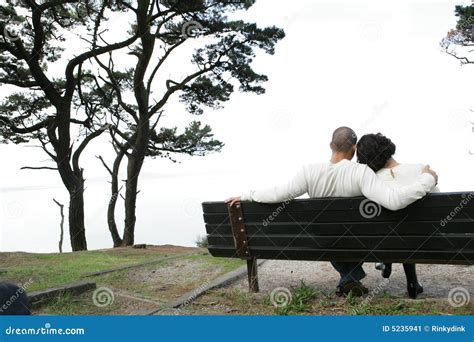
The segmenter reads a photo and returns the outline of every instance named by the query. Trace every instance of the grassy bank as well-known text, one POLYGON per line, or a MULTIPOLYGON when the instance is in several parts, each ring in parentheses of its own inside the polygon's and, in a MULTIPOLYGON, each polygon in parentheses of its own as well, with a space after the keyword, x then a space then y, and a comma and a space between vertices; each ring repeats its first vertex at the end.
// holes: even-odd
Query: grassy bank
MULTIPOLYGON (((170 301, 209 282, 245 263, 239 259, 215 258, 209 255, 206 249, 169 246, 157 246, 144 249, 124 248, 61 254, 0 253, 0 271, 0 280, 8 280, 26 285, 27 293, 83 280, 95 281, 98 289, 105 293, 105 297, 97 299, 92 291, 77 295, 63 295, 34 309, 34 314, 71 315, 120 315, 137 314, 162 308, 170 301), (85 278, 86 274, 144 262, 148 264, 85 278), (174 258, 159 261, 166 256, 174 258)), ((392 296, 388 293, 382 293, 374 297, 356 298, 350 296, 346 298, 337 297, 334 293, 311 287, 302 284, 290 291, 291 300, 285 305, 276 306, 269 293, 262 292, 255 294, 247 292, 246 285, 233 284, 224 288, 212 290, 177 311, 164 310, 164 314, 196 315, 202 314, 267 315, 424 315, 428 314, 443 315, 474 315, 474 303, 459 307, 450 306, 445 299, 427 299, 413 300, 392 296)))
POLYGON ((170 246, 161 246, 144 249, 122 248, 94 251, 56 254, 8 253, 0 253, 0 269, 7 272, 0 275, 0 279, 24 284, 28 293, 83 280, 95 281, 98 288, 107 288, 115 297, 109 305, 99 306, 93 301, 92 292, 78 296, 64 295, 36 309, 36 314, 64 314, 68 315, 81 314, 126 314, 155 309, 167 302, 242 265, 240 260, 212 258, 205 249, 170 246), (85 274, 158 260, 165 257, 175 257, 171 259, 85 278, 85 274))

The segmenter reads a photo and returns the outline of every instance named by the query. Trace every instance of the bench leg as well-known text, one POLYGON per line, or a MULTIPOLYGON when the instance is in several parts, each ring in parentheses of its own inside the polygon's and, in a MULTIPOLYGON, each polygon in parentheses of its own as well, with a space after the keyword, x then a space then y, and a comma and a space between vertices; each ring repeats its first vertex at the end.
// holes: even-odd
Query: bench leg
POLYGON ((407 281, 407 287, 408 293, 410 298, 415 299, 417 298, 417 295, 423 292, 423 288, 422 286, 418 281, 416 270, 416 265, 414 264, 408 264, 404 263, 403 266, 405 273, 407 281))
POLYGON ((247 260, 248 284, 249 282, 249 291, 255 293, 259 292, 258 278, 257 263, 257 259, 255 258, 251 258, 253 259, 247 260))

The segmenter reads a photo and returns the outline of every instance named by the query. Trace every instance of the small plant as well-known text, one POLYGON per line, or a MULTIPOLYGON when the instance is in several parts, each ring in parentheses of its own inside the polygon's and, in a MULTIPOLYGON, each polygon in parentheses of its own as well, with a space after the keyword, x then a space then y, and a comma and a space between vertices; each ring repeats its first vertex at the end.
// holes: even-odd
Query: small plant
POLYGON ((208 248, 209 245, 208 242, 207 236, 198 236, 195 243, 196 243, 196 246, 200 248, 208 248))
POLYGON ((241 291, 240 289, 233 289, 229 292, 226 293, 228 297, 236 306, 241 307, 248 307, 251 303, 252 299, 250 295, 246 292, 241 291))
POLYGON ((357 305, 357 301, 356 297, 351 290, 346 297, 346 304, 351 307, 355 307, 353 306, 357 305))
POLYGON ((319 302, 319 305, 322 307, 332 307, 336 305, 336 303, 333 299, 333 294, 334 296, 335 291, 329 291, 321 290, 320 292, 320 296, 322 297, 319 302))
POLYGON ((316 293, 314 289, 308 286, 302 281, 301 281, 300 285, 292 291, 292 306, 294 311, 299 312, 309 311, 310 305, 311 300, 314 299, 316 293))
POLYGON ((304 283, 302 280, 299 286, 291 289, 291 299, 288 304, 280 307, 275 308, 274 313, 278 315, 287 315, 292 312, 299 313, 306 312, 310 311, 311 305, 311 301, 315 298, 316 294, 315 290, 304 283))

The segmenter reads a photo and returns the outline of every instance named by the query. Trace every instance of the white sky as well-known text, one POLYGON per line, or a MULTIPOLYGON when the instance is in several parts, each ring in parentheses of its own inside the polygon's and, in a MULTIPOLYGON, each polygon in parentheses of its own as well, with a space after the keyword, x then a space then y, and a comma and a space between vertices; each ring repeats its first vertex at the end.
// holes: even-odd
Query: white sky
MULTIPOLYGON (((136 236, 136 243, 193 245, 196 236, 205 234, 200 205, 203 200, 220 200, 247 190, 285 182, 305 163, 329 160, 328 142, 333 129, 341 125, 352 126, 359 135, 380 131, 391 138, 397 145, 396 159, 401 162, 429 163, 439 174, 441 191, 459 191, 474 190, 472 174, 474 160, 469 151, 474 149, 470 112, 474 107, 470 82, 474 75, 474 66, 462 66, 452 57, 442 52, 438 44, 448 30, 455 26, 454 5, 460 4, 468 5, 469 1, 345 1, 298 0, 291 3, 281 0, 258 0, 256 5, 242 16, 247 20, 256 21, 260 26, 275 25, 285 28, 287 36, 278 46, 275 56, 259 54, 254 63, 255 69, 268 75, 271 80, 266 84, 267 94, 260 96, 235 93, 223 110, 208 110, 198 119, 212 126, 216 137, 226 143, 222 152, 202 158, 178 157, 182 164, 175 164, 163 159, 147 160, 140 179, 136 236)), ((38 149, 24 146, 0 145, 0 151, 3 161, 0 173, 0 251, 20 250, 44 252, 56 251, 59 232, 59 213, 52 197, 67 205, 68 195, 55 171, 18 171, 23 165, 47 165, 44 153, 38 149)), ((106 221, 106 208, 109 197, 108 177, 94 155, 101 154, 111 162, 113 155, 106 139, 99 139, 86 150, 82 160, 87 184, 86 197, 86 232, 90 249, 110 247, 111 243, 106 221)), ((175 100, 168 105, 163 123, 181 127, 195 118, 185 112, 183 106, 175 100)), ((190 44, 166 71, 179 77, 188 67, 189 53, 194 46, 190 44)), ((73 55, 81 44, 72 34, 69 53, 73 55)), ((123 202, 118 202, 117 221, 121 225, 123 202)), ((66 231, 64 247, 69 251, 69 238, 66 231)), ((118 31, 125 26, 120 22, 112 22, 118 31)), ((4 86, 2 96, 8 92, 4 86)))

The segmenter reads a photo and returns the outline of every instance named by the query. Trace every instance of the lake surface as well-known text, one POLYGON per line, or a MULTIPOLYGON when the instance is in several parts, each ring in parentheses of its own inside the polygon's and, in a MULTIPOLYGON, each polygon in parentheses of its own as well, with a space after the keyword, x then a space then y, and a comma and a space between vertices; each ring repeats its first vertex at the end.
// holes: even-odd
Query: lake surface
MULTIPOLYGON (((207 200, 223 200, 225 188, 219 191, 213 190, 220 187, 215 185, 224 181, 222 174, 173 177, 160 177, 141 180, 139 188, 141 191, 138 196, 135 243, 160 244, 171 244, 194 247, 197 236, 206 234, 202 215, 201 202, 207 200)), ((0 193, 0 251, 57 252, 60 232, 60 220, 59 207, 51 200, 55 198, 65 205, 65 216, 68 210, 67 193, 61 186, 53 187, 32 187, 5 189, 0 193)), ((110 198, 110 189, 107 182, 103 181, 88 182, 85 192, 86 214, 86 234, 89 249, 110 248, 112 243, 106 220, 107 205, 110 198)), ((123 199, 118 199, 116 219, 119 227, 123 227, 123 199)), ((68 228, 66 215, 64 242, 63 245, 64 251, 70 251, 68 228)))

